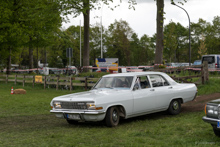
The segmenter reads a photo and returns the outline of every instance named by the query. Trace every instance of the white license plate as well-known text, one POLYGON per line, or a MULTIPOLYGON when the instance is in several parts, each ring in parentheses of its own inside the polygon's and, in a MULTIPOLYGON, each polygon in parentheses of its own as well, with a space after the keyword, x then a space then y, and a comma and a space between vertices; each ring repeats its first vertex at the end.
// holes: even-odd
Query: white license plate
POLYGON ((217 128, 220 128, 220 121, 217 121, 217 128))
POLYGON ((66 115, 68 119, 79 120, 80 120, 80 116, 77 114, 68 114, 66 115))

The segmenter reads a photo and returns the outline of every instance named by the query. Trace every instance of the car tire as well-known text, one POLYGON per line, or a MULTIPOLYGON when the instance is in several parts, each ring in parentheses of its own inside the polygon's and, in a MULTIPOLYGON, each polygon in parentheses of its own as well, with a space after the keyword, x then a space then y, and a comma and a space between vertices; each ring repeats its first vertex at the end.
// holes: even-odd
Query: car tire
POLYGON ((67 122, 72 125, 77 124, 78 124, 78 121, 66 119, 67 122))
POLYGON ((106 125, 109 127, 114 127, 118 125, 119 123, 120 118, 119 113, 119 111, 117 107, 112 107, 108 109, 106 115, 105 122, 106 120, 106 125))
POLYGON ((214 134, 219 137, 220 137, 220 130, 215 128, 214 126, 213 128, 214 134))
POLYGON ((169 106, 168 110, 169 114, 174 115, 176 115, 180 113, 181 109, 181 104, 180 100, 176 99, 174 100, 172 100, 169 106))

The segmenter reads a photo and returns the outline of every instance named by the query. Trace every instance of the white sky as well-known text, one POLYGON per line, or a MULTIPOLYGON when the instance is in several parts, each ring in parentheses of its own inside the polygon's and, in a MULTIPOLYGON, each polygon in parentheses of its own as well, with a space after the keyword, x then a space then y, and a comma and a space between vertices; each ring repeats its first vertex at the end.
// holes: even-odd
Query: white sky
MULTIPOLYGON (((90 24, 92 25, 96 23, 100 23, 100 18, 96 18, 102 16, 102 25, 106 28, 117 20, 119 21, 120 19, 124 20, 128 22, 130 27, 137 33, 139 38, 145 34, 151 37, 152 35, 156 33, 156 0, 137 0, 137 5, 135 6, 135 10, 131 9, 128 9, 128 5, 127 0, 123 0, 121 4, 119 0, 113 4, 110 5, 113 6, 119 4, 121 5, 112 11, 109 9, 107 5, 103 5, 101 10, 94 10, 90 12, 90 24)), ((197 23, 200 17, 208 22, 212 22, 215 16, 220 16, 220 0, 188 0, 188 2, 183 5, 177 3, 177 2, 182 0, 174 0, 178 5, 184 8, 188 13, 190 17, 191 22, 197 23)), ((165 7, 164 5, 165 12, 165 20, 164 25, 168 24, 171 20, 177 23, 177 22, 181 23, 184 27, 188 27, 189 23, 187 15, 185 11, 181 9, 176 6, 170 4, 170 0, 165 0, 165 7)), ((63 23, 62 27, 65 29, 72 25, 79 25, 81 19, 81 24, 83 27, 83 16, 81 15, 76 18, 69 17, 71 22, 67 23, 63 23)))

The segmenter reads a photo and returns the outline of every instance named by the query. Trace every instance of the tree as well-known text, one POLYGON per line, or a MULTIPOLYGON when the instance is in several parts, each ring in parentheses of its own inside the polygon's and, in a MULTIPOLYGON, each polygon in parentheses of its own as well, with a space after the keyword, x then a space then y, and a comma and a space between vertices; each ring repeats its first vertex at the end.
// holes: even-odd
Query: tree
POLYGON ((164 46, 163 41, 164 36, 163 33, 164 13, 164 0, 158 0, 156 1, 157 5, 157 28, 156 39, 157 37, 156 41, 156 45, 155 60, 155 64, 162 64, 163 58, 163 50, 164 46))
POLYGON ((23 20, 24 32, 28 37, 26 45, 29 46, 29 69, 33 69, 33 48, 37 46, 39 42, 39 39, 49 41, 48 37, 49 38, 52 37, 51 33, 54 33, 57 29, 57 28, 61 26, 61 21, 59 9, 59 4, 56 2, 52 1, 52 2, 44 0, 40 0, 36 1, 29 0, 24 3, 22 3, 23 7, 22 15, 21 19, 23 20))
MULTIPOLYGON (((156 0, 157 10, 157 23, 156 40, 156 45, 155 60, 155 64, 162 64, 163 62, 163 57, 164 41, 163 26, 164 20, 163 22, 164 18, 164 0, 156 0)), ((172 4, 173 2, 174 4, 174 0, 170 0, 172 4)), ((184 2, 187 2, 187 0, 184 0, 184 2)), ((160 66, 156 66, 157 69, 160 66)), ((178 2, 182 4, 184 3, 180 2, 178 2)))
POLYGON ((207 54, 207 50, 205 42, 205 38, 203 35, 202 38, 200 41, 200 45, 198 51, 199 56, 197 57, 201 59, 202 55, 206 55, 207 54))
POLYGON ((129 24, 125 21, 122 20, 118 21, 115 20, 115 22, 109 26, 108 31, 108 38, 109 36, 107 43, 108 43, 107 50, 107 56, 112 58, 113 57, 118 58, 121 60, 119 61, 121 65, 130 65, 131 61, 130 40, 132 35, 133 35, 133 31, 129 26, 129 24))
MULTIPOLYGON (((84 45, 83 62, 83 66, 89 66, 89 59, 90 49, 89 44, 90 32, 89 34, 90 26, 90 10, 98 8, 95 6, 98 5, 96 4, 102 2, 107 5, 110 3, 108 2, 113 2, 113 0, 76 0, 67 0, 69 1, 64 0, 60 0, 60 3, 63 8, 62 9, 64 15, 70 14, 74 14, 74 16, 77 16, 81 14, 82 12, 84 19, 84 45)), ((136 0, 128 0, 129 6, 129 8, 135 8, 132 6, 136 4, 136 0)))

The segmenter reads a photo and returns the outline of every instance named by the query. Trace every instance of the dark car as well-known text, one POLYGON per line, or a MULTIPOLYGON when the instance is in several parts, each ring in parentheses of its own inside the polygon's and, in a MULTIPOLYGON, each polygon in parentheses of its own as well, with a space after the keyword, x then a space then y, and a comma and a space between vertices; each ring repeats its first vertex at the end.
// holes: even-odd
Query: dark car
POLYGON ((204 121, 208 123, 210 123, 213 128, 213 130, 216 136, 220 137, 220 99, 216 99, 218 100, 214 100, 207 103, 205 107, 205 114, 207 115, 202 118, 203 120, 204 121))

